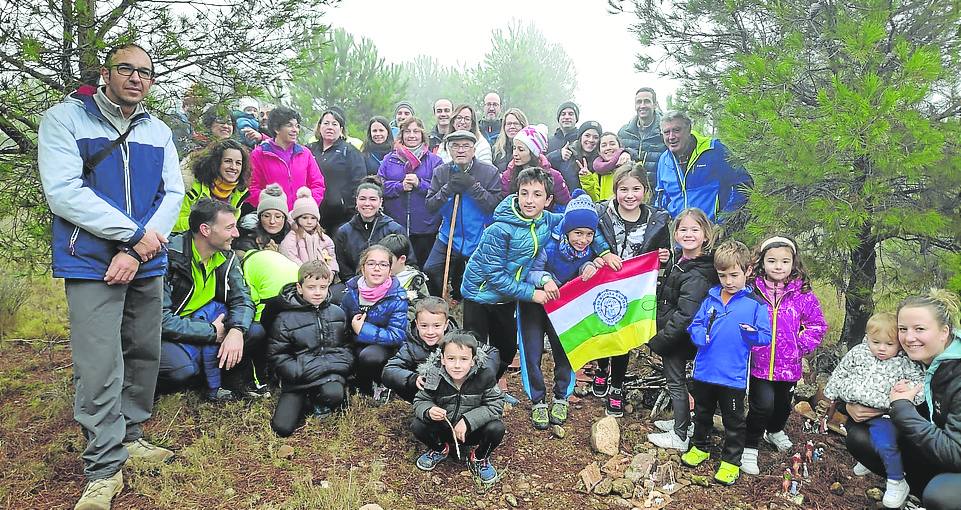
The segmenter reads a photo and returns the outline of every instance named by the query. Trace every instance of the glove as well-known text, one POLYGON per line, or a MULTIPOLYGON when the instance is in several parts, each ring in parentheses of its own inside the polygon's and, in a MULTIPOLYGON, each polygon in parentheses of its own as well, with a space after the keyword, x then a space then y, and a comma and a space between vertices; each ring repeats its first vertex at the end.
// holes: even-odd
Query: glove
POLYGON ((448 186, 453 193, 462 193, 472 187, 476 181, 472 176, 464 172, 459 172, 451 174, 448 186))

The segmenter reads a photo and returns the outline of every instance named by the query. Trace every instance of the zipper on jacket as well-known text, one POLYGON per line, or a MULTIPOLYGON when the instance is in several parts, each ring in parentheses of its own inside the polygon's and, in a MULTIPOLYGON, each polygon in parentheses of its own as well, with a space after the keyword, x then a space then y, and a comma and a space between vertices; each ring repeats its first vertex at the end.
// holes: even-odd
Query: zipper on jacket
MULTIPOLYGON (((532 257, 536 257, 538 250, 539 246, 538 239, 536 233, 536 226, 534 221, 532 220, 530 225, 530 230, 533 241, 533 248, 532 257)), ((515 275, 515 281, 520 281, 521 274, 524 266, 520 266, 517 271, 515 275)))
POLYGON ((772 318, 772 338, 770 346, 769 367, 769 380, 773 382, 774 378, 775 356, 777 329, 777 321, 779 309, 782 299, 776 299, 772 302, 764 293, 762 290, 760 293, 767 302, 773 307, 772 318))
POLYGON ((131 184, 129 162, 129 146, 126 138, 121 149, 124 170, 125 190, 125 201, 126 211, 128 215, 132 216, 131 184))
POLYGON ((79 226, 76 226, 69 240, 68 247, 69 252, 71 255, 75 255, 75 245, 79 234, 80 228, 79 226))

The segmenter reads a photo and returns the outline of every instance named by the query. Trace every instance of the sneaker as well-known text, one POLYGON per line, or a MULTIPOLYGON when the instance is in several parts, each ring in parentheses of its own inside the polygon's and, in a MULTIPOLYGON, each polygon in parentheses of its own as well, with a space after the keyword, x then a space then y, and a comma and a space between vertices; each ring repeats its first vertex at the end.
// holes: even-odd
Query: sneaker
POLYGON ((566 399, 555 399, 552 403, 550 410, 550 423, 556 425, 562 425, 568 420, 569 404, 566 399))
POLYGON ((220 387, 215 389, 210 389, 206 395, 206 400, 213 402, 225 402, 237 400, 237 395, 232 391, 225 388, 220 387))
POLYGON ((904 503, 909 493, 910 486, 904 479, 898 480, 887 479, 886 486, 882 501, 882 505, 886 508, 900 508, 904 503))
POLYGON ((688 467, 696 467, 710 458, 710 454, 699 449, 695 446, 692 446, 686 453, 681 456, 681 462, 688 467))
POLYGON ((739 477, 740 470, 738 466, 722 461, 714 477, 715 480, 720 483, 727 486, 733 485, 739 477))
POLYGON ((764 434, 764 440, 772 445, 780 452, 788 452, 793 446, 793 444, 788 436, 782 431, 764 434))
POLYGON ((318 404, 314 406, 311 414, 312 418, 323 419, 333 414, 334 410, 327 406, 318 404))
POLYGON ((439 464, 448 458, 449 454, 449 444, 445 444, 443 450, 441 451, 428 450, 419 457, 416 462, 416 466, 423 471, 431 471, 439 464))
MULTIPOLYGON (((610 389, 609 378, 607 373, 595 373, 592 383, 592 392, 595 397, 602 398, 607 396, 610 389)), ((600 372, 599 368, 596 372, 600 372)))
POLYGON ((175 455, 171 450, 153 445, 142 438, 131 442, 122 444, 127 448, 128 454, 130 460, 141 460, 151 462, 167 462, 175 455))
POLYGON ((861 477, 866 476, 871 473, 870 469, 865 466, 858 461, 852 470, 854 475, 861 477))
POLYGON ((740 465, 740 470, 746 474, 753 475, 757 475, 760 473, 759 468, 757 463, 758 459, 758 450, 755 448, 744 448, 741 458, 740 465))
POLYGON ((385 405, 389 402, 391 394, 391 390, 382 384, 375 384, 373 391, 373 395, 374 405, 379 406, 385 405))
POLYGON ((110 477, 92 481, 87 484, 82 495, 75 505, 74 510, 110 510, 113 497, 120 493, 124 487, 122 472, 118 471, 116 474, 110 477))
POLYGON ((607 396, 606 415, 609 416, 619 417, 623 416, 623 401, 622 390, 619 388, 611 388, 607 396))
POLYGON ((531 414, 531 420, 534 427, 539 430, 545 430, 549 427, 548 406, 544 403, 540 403, 533 406, 531 414))
POLYGON ((506 404, 510 404, 512 406, 516 406, 520 403, 519 399, 518 399, 511 394, 506 392, 504 392, 504 399, 506 404))
POLYGON ((674 431, 675 420, 671 419, 669 420, 658 420, 654 421, 654 427, 663 432, 670 432, 674 431))
POLYGON ((689 442, 687 438, 682 439, 673 431, 650 434, 647 437, 649 442, 653 443, 655 446, 666 449, 675 449, 683 452, 688 450, 689 442))
POLYGON ((469 462, 471 470, 479 481, 484 484, 491 484, 497 481, 498 475, 497 471, 491 463, 489 457, 481 459, 476 459, 476 449, 471 449, 470 458, 469 462))

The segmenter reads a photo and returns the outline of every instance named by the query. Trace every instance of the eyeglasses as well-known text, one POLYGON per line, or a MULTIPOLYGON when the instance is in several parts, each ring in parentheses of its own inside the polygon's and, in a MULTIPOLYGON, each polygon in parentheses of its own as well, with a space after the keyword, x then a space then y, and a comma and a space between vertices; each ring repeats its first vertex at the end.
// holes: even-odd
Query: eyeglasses
POLYGON ((456 116, 452 118, 454 119, 453 120, 462 122, 466 122, 468 123, 472 122, 472 117, 468 116, 456 116))
POLYGON ((116 70, 119 75, 124 76, 131 76, 136 71, 139 77, 144 80, 153 80, 155 76, 154 70, 147 68, 136 68, 129 64, 119 64, 110 66, 110 67, 116 70))
POLYGON ((484 106, 491 107, 496 107, 500 106, 500 103, 489 102, 484 104, 486 105, 484 106))
POLYGON ((512 121, 508 121, 504 123, 505 128, 506 127, 522 127, 522 125, 520 122, 512 121))
POLYGON ((392 265, 388 262, 368 261, 364 264, 366 268, 371 269, 377 268, 384 269, 389 269, 392 265))
POLYGON ((448 147, 450 147, 451 151, 456 152, 464 152, 475 147, 473 144, 452 144, 448 147))

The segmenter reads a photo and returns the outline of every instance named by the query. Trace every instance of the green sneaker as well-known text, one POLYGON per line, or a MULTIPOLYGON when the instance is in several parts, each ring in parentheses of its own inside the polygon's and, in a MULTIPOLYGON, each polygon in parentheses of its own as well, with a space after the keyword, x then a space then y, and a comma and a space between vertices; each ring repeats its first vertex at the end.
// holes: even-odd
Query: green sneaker
POLYGON ((695 446, 693 446, 686 453, 681 456, 681 462, 687 466, 692 467, 696 467, 710 458, 710 454, 699 449, 695 446))
POLYGON ((722 461, 714 477, 715 480, 720 483, 727 486, 733 485, 739 477, 740 469, 738 466, 722 461))
POLYGON ((562 425, 567 421, 568 417, 569 405, 566 399, 559 400, 555 398, 550 408, 550 423, 556 425, 562 425))
POLYGON ((544 403, 540 403, 533 406, 531 414, 531 420, 534 427, 539 430, 545 430, 549 428, 548 406, 544 403))

